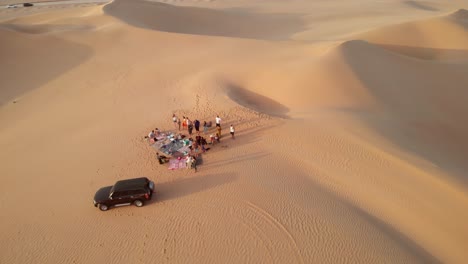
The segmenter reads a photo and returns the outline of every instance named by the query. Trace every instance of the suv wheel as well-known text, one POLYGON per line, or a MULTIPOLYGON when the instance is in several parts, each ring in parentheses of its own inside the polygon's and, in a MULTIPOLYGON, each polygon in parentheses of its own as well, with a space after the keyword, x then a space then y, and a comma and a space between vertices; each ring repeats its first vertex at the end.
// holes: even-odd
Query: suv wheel
POLYGON ((135 200, 134 203, 134 205, 138 207, 142 207, 143 206, 143 202, 140 200, 135 200))
POLYGON ((98 207, 101 211, 107 211, 108 210, 108 206, 103 204, 99 204, 98 207))

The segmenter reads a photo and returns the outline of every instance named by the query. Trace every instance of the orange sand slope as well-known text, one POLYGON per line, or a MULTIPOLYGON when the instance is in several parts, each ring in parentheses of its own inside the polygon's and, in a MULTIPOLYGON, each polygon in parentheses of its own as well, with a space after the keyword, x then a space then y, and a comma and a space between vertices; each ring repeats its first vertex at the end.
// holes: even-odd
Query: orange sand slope
POLYGON ((72 2, 67 4, 0 10, 0 208, 1 216, 0 263, 93 263, 98 262, 165 263, 464 263, 468 257, 468 183, 467 179, 468 131, 468 23, 468 1, 325 1, 170 1, 116 0, 106 5, 72 2), (223 138, 204 155, 197 173, 187 170, 170 171, 155 160, 155 151, 143 138, 151 129, 172 130, 171 114, 212 122, 218 113, 223 119, 223 138), (101 212, 91 205, 95 190, 121 179, 145 176, 156 182, 155 199, 142 208, 124 207, 101 212), (236 140, 229 139, 228 125, 236 126, 236 140))

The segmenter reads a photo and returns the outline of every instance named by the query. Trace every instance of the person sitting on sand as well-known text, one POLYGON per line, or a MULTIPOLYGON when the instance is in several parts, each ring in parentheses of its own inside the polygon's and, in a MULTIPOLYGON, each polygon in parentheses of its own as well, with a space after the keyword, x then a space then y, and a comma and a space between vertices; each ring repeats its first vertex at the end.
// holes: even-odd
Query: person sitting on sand
POLYGON ((159 137, 160 135, 160 130, 157 128, 156 127, 154 131, 155 137, 159 137))
POLYGON ((210 149, 211 148, 208 148, 204 145, 202 145, 201 149, 202 147, 202 153, 204 153, 210 149))
POLYGON ((148 137, 150 140, 155 138, 155 132, 153 129, 148 135, 148 137))
POLYGON ((160 164, 163 164, 169 161, 169 158, 163 155, 159 155, 159 153, 156 153, 157 158, 160 164))
POLYGON ((191 158, 193 159, 192 164, 192 168, 194 168, 194 171, 197 172, 197 158, 195 157, 191 158))

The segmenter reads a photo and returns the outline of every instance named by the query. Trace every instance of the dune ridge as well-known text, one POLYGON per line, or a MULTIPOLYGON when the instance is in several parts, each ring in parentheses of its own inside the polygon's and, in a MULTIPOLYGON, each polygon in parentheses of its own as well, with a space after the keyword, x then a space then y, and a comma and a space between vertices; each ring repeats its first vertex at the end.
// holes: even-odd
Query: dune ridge
POLYGON ((108 4, 104 8, 104 12, 110 15, 117 17, 134 26, 153 29, 168 32, 214 36, 222 36, 240 38, 271 39, 281 40, 286 39, 295 32, 301 31, 303 27, 300 17, 283 14, 254 14, 247 12, 223 10, 215 10, 207 8, 174 6, 169 4, 156 2, 150 2, 142 0, 131 1, 125 0, 115 0, 108 4))

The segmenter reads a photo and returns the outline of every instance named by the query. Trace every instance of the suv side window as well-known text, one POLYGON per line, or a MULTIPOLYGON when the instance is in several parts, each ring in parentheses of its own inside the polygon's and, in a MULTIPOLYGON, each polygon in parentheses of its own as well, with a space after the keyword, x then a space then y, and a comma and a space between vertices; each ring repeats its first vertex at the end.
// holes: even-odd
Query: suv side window
POLYGON ((120 198, 128 195, 128 191, 121 191, 119 192, 114 192, 112 196, 112 198, 120 198))
POLYGON ((144 191, 140 190, 133 190, 128 192, 130 193, 128 194, 133 195, 138 195, 144 193, 144 191))

